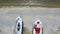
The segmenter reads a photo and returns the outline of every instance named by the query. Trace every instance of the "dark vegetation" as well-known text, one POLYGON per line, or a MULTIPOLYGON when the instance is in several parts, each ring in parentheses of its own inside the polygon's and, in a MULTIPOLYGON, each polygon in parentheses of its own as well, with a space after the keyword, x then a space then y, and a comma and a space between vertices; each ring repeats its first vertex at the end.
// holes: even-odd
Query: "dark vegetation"
POLYGON ((60 4, 60 0, 0 0, 0 3, 29 3, 31 1, 33 3, 46 3, 49 4, 47 3, 54 4, 60 4))
POLYGON ((30 6, 37 7, 35 6, 39 7, 41 6, 42 7, 60 7, 60 0, 0 0, 0 7, 3 6, 30 6))

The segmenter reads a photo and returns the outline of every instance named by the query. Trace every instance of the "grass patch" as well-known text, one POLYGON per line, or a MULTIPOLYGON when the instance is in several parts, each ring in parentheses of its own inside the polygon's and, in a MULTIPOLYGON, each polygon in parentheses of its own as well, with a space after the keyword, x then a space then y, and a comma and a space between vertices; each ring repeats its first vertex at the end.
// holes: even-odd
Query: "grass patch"
POLYGON ((0 33, 2 33, 2 29, 0 27, 0 33))
POLYGON ((23 34, 30 34, 29 30, 25 27, 24 28, 23 34))
POLYGON ((2 28, 0 26, 0 34, 2 34, 2 28))

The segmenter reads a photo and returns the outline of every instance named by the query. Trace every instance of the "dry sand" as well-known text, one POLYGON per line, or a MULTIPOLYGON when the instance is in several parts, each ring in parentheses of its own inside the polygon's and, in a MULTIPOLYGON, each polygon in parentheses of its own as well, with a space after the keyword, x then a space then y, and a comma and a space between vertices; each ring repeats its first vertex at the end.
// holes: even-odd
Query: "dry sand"
POLYGON ((32 27, 34 23, 37 19, 40 19, 42 21, 43 27, 43 34, 60 34, 60 8, 50 8, 36 7, 32 8, 34 7, 15 7, 7 8, 9 7, 5 8, 0 8, 0 34, 13 34, 13 31, 15 23, 15 19, 17 16, 21 16, 24 22, 24 27, 27 27, 28 30, 27 31, 29 30, 31 34, 32 28, 32 27))

